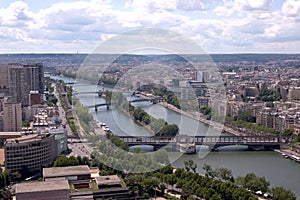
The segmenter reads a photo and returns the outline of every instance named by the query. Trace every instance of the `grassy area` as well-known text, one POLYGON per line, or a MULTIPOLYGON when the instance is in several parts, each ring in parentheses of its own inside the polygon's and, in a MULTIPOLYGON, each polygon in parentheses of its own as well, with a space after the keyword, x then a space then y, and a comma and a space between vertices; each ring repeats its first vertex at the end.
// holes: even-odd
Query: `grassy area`
POLYGON ((93 191, 98 190, 98 184, 97 186, 96 182, 92 181, 94 182, 92 182, 89 184, 89 188, 85 188, 75 189, 73 184, 70 184, 70 191, 71 193, 78 192, 82 192, 93 191))

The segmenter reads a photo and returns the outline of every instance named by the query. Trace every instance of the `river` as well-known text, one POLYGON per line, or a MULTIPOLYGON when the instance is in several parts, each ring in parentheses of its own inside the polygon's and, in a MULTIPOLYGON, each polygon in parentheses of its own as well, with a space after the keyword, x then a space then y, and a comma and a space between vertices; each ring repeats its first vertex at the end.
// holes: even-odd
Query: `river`
MULTIPOLYGON (((224 148, 217 152, 211 152, 203 158, 199 158, 199 154, 189 155, 184 155, 171 164, 174 167, 184 167, 184 160, 192 160, 198 165, 197 172, 204 173, 201 167, 205 164, 210 164, 213 168, 222 167, 231 169, 235 177, 240 176, 244 176, 248 173, 252 172, 259 176, 263 176, 270 182, 271 186, 282 186, 291 190, 297 195, 297 199, 300 199, 300 164, 288 159, 283 158, 280 154, 270 151, 238 151, 234 148, 224 148)), ((116 109, 106 110, 106 107, 102 107, 96 113, 94 109, 90 109, 90 111, 97 120, 104 122, 108 125, 112 132, 118 135, 126 135, 143 136, 150 135, 150 132, 136 123, 126 115, 116 109)), ((189 134, 195 132, 195 127, 199 124, 194 120, 186 116, 182 116, 178 113, 158 105, 150 105, 146 106, 144 102, 143 109, 156 118, 164 118, 169 123, 181 124, 180 129, 181 133, 189 134)), ((97 103, 103 102, 105 101, 94 94, 79 94, 78 96, 82 104, 87 105, 91 105, 96 102, 97 103)), ((75 86, 77 91, 93 91, 97 90, 95 85, 78 85, 75 86)), ((199 127, 196 131, 201 134, 207 132, 207 125, 200 123, 199 127)), ((64 77, 65 78, 61 78, 67 82, 73 81, 72 80, 64 77)))

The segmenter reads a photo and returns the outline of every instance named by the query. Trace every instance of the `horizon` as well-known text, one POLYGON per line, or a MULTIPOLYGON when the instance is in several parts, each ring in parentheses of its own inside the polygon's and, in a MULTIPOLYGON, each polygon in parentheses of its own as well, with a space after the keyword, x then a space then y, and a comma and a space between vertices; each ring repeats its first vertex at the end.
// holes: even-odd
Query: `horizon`
MULTIPOLYGON (((179 54, 175 53, 165 54, 141 54, 125 53, 119 54, 122 55, 129 55, 148 56, 159 56, 178 55, 300 55, 300 53, 275 53, 269 52, 271 53, 266 52, 262 53, 252 53, 248 52, 250 53, 216 53, 198 54, 191 54, 193 53, 185 54, 179 54)), ((65 52, 67 53, 59 53, 51 52, 47 53, 33 52, 31 53, 0 53, 0 55, 52 55, 56 54, 61 55, 117 55, 120 53, 106 53, 108 54, 102 53, 71 53, 65 52)))

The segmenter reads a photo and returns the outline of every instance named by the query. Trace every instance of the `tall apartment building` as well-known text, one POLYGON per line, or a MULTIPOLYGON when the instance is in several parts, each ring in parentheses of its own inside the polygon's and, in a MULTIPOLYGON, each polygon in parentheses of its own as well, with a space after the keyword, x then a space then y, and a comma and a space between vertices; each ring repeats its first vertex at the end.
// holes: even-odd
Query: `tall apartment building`
POLYGON ((0 102, 1 106, 0 115, 0 131, 20 131, 22 128, 22 110, 21 103, 13 103, 10 97, 4 97, 0 102))
POLYGON ((4 64, 0 65, 0 93, 11 96, 14 101, 22 104, 22 106, 29 106, 29 95, 30 91, 39 91, 39 94, 42 94, 44 89, 44 75, 43 64, 37 63, 35 64, 29 64, 25 65, 21 64, 4 64))

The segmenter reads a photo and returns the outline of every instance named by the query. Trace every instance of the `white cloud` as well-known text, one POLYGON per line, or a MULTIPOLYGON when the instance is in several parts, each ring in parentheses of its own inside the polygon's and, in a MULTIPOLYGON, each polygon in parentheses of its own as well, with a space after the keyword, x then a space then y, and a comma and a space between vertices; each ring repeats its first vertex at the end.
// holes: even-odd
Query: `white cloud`
MULTIPOLYGON (((44 51, 59 52, 76 50, 89 52, 102 42, 116 35, 133 29, 154 27, 176 31, 198 42, 203 48, 213 52, 221 52, 230 53, 235 51, 250 52, 256 52, 268 48, 260 48, 265 45, 271 48, 270 44, 279 44, 286 49, 293 43, 297 43, 300 39, 299 33, 300 25, 300 1, 292 0, 287 0, 280 9, 270 11, 273 1, 269 0, 252 1, 248 0, 215 1, 203 0, 134 0, 126 2, 127 9, 114 8, 110 0, 75 1, 71 3, 56 3, 47 8, 42 9, 37 12, 33 12, 28 4, 21 1, 14 2, 6 8, 0 8, 0 39, 1 45, 0 52, 11 51, 33 51, 44 51)), ((296 46, 292 45, 294 51, 298 51, 296 46)))
POLYGON ((271 7, 273 3, 273 0, 235 0, 235 3, 240 10, 246 10, 250 11, 257 10, 269 10, 271 7))
POLYGON ((282 9, 282 11, 285 16, 290 17, 295 17, 299 18, 300 16, 300 1, 294 0, 288 0, 283 4, 282 9))

